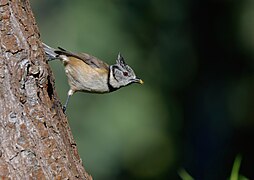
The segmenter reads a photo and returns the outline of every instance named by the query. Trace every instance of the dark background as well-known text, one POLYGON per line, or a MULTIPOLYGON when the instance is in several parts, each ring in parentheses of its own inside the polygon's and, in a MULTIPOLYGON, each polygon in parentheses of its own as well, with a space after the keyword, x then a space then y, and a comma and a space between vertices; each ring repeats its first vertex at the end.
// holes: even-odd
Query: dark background
MULTIPOLYGON (((227 179, 230 175, 234 160, 238 153, 243 157, 239 173, 250 179, 254 179, 254 158, 253 154, 254 124, 254 65, 253 61, 254 37, 254 1, 248 0, 191 0, 98 0, 94 1, 84 0, 69 1, 65 0, 47 0, 39 1, 31 0, 32 6, 41 34, 41 38, 44 42, 53 47, 61 46, 71 51, 86 52, 98 57, 110 64, 114 63, 119 50, 138 75, 146 82, 143 86, 137 85, 129 86, 111 94, 100 95, 77 93, 71 98, 67 112, 68 118, 84 164, 87 171, 96 179, 179 179, 178 170, 183 167, 193 178, 203 180, 227 179)), ((68 86, 63 66, 59 61, 50 62, 56 79, 56 86, 59 97, 65 103, 68 86)))

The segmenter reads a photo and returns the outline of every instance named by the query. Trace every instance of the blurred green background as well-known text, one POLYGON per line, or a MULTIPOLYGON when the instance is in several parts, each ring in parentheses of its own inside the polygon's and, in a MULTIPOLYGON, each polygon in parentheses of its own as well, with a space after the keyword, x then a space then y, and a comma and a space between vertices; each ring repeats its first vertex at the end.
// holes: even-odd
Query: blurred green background
MULTIPOLYGON (((180 179, 177 172, 182 167, 196 179, 207 180, 228 179, 234 159, 239 152, 243 157, 240 173, 251 179, 254 179, 254 149, 253 145, 254 133, 254 38, 254 1, 250 0, 191 0, 77 0, 73 1, 61 0, 31 0, 33 11, 40 30, 42 41, 53 47, 61 46, 71 51, 84 52, 94 55, 110 64, 114 63, 119 50, 138 75, 145 81, 144 85, 132 85, 110 94, 98 95, 94 94, 78 93, 71 97, 67 113, 70 125, 86 170, 96 179, 180 179)), ((63 104, 67 96, 68 86, 62 63, 55 61, 49 63, 55 75, 57 92, 63 104)))

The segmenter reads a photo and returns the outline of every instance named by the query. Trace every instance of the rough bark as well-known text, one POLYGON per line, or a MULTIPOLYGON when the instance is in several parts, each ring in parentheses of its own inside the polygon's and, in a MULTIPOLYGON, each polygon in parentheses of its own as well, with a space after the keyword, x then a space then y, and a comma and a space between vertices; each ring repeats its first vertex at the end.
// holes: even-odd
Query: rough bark
POLYGON ((77 151, 77 147, 73 137, 67 120, 61 109, 61 106, 55 91, 53 77, 45 58, 41 43, 39 37, 39 33, 28 0, 0 0, 0 179, 93 179, 85 171, 77 151))

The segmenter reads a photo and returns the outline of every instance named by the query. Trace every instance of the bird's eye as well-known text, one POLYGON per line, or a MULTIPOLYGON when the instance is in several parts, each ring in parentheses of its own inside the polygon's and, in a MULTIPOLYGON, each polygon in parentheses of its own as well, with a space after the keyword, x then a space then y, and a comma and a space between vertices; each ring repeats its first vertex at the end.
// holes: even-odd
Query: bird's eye
POLYGON ((125 76, 128 76, 128 72, 123 72, 124 77, 125 76))

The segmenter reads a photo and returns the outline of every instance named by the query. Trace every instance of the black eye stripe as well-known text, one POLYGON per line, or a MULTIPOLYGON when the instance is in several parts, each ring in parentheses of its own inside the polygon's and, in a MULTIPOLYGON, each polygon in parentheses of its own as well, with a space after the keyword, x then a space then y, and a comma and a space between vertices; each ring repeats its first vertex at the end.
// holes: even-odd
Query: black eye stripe
POLYGON ((119 79, 116 78, 117 74, 116 76, 117 73, 122 73, 120 74, 126 77, 131 75, 134 74, 132 69, 128 66, 127 65, 125 66, 119 66, 121 67, 114 65, 112 67, 112 74, 115 80, 119 82, 119 79), (118 71, 120 72, 117 72, 118 71))
POLYGON ((112 66, 112 74, 115 80, 118 82, 118 81, 115 74, 115 69, 118 69, 120 71, 122 70, 117 66, 112 66))
POLYGON ((116 68, 117 69, 121 71, 121 69, 117 66, 113 66, 113 68, 112 66, 113 70, 114 72, 116 68))

